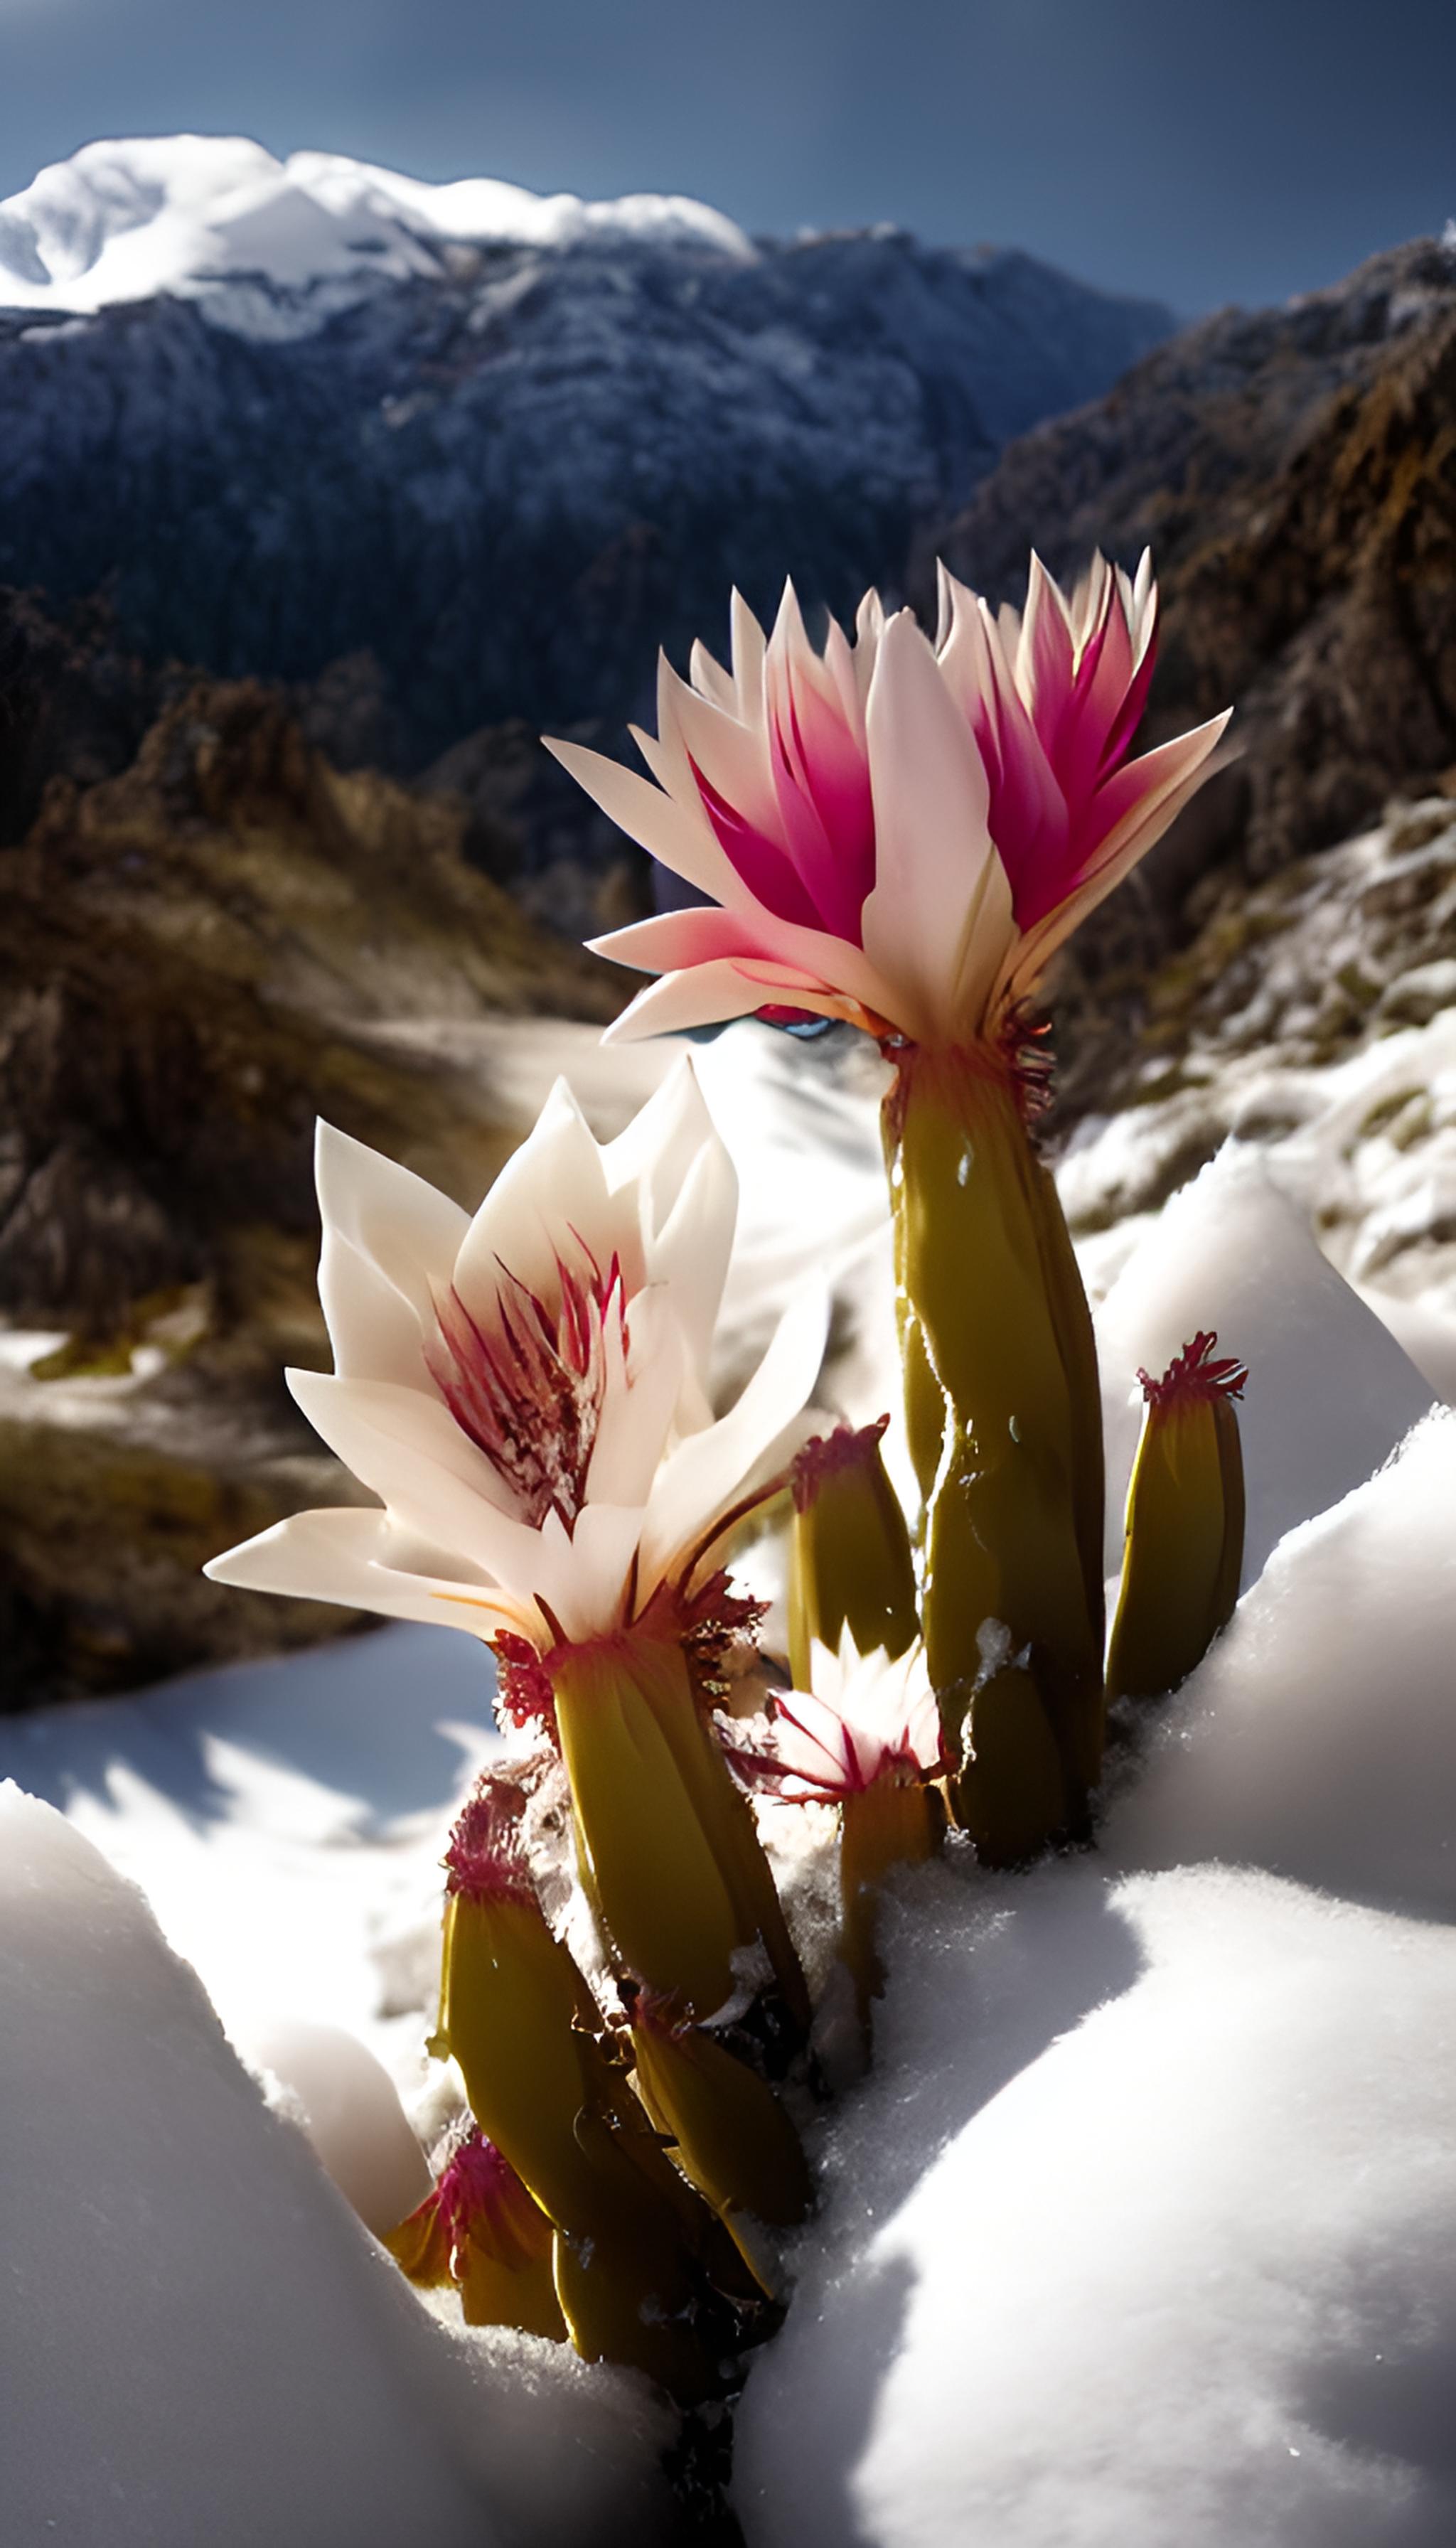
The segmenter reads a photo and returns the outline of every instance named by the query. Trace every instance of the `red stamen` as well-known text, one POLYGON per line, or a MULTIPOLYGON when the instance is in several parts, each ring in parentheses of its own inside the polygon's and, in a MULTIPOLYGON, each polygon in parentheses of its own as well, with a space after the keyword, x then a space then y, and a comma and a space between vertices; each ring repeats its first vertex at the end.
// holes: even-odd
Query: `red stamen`
POLYGON ((498 1708, 518 1730, 539 1722, 555 1745, 557 1738, 554 1696, 550 1676, 542 1657, 528 1639, 511 1631, 501 1630, 491 1643, 498 1662, 498 1708))
POLYGON ((521 1847, 518 1827, 524 1801, 521 1791, 502 1779, 484 1774, 457 1818, 444 1858, 447 1894, 474 1900, 512 1900, 536 1902, 535 1887, 521 1847))
POLYGON ((606 1382, 606 1335, 615 1303, 622 1351, 629 1345, 624 1277, 616 1254, 604 1279, 590 1250, 578 1239, 589 1270, 584 1274, 556 1255, 561 1307, 555 1313, 504 1265, 496 1303, 497 1332, 489 1334, 454 1290, 434 1296, 438 1334, 425 1349, 426 1364, 451 1415, 516 1494, 528 1524, 537 1528, 553 1508, 569 1530, 583 1504, 606 1382))
POLYGON ((872 1467, 890 1419, 888 1414, 860 1429, 843 1423, 828 1435, 812 1437, 795 1456, 790 1471, 794 1507, 800 1514, 810 1509, 828 1477, 849 1470, 872 1467))
POLYGON ((1139 1367, 1138 1374, 1147 1405, 1166 1407, 1213 1401, 1219 1397, 1241 1398, 1248 1375, 1247 1367, 1231 1355, 1212 1362, 1209 1357, 1218 1340, 1216 1331, 1199 1331, 1158 1380, 1139 1367))

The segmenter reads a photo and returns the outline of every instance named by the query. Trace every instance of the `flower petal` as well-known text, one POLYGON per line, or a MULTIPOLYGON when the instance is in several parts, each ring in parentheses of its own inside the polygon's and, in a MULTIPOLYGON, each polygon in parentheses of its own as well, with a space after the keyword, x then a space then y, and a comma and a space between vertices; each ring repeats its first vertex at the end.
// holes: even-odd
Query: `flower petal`
POLYGON ((431 1283, 448 1283, 469 1219, 455 1203, 411 1172, 320 1119, 316 1134, 316 1173, 323 1231, 318 1287, 338 1370, 353 1376, 392 1379, 415 1388, 427 1385, 419 1355, 420 1334, 434 1331, 431 1283))
POLYGON ((611 1632, 623 1623, 624 1598, 638 1550, 643 1514, 641 1506, 621 1506, 603 1502, 589 1503, 577 1517, 571 1540, 571 1567, 551 1600, 553 1612, 566 1638, 581 1644, 611 1632))
POLYGON ((671 1287, 675 1313, 683 1330, 691 1360, 701 1374, 708 1370, 713 1336, 729 1267, 738 1209, 738 1178, 727 1149, 716 1138, 703 1143, 670 1216, 647 1249, 650 1278, 671 1287))
POLYGON ((894 992, 893 1023, 920 1041, 964 1031, 953 1005, 958 983, 1001 961, 1011 897, 987 828, 988 784, 972 736, 942 679, 933 651, 909 612, 899 612, 886 625, 865 716, 876 823, 876 882, 863 912, 865 955, 894 992), (980 921, 991 929, 993 947, 971 945, 972 932, 980 921))
POLYGON ((829 1294, 817 1287, 801 1294, 787 1309, 758 1369, 727 1416, 679 1445, 660 1469, 644 1518, 639 1579, 639 1599, 645 1599, 700 1540, 716 1519, 728 1511, 756 1468, 801 1410, 817 1382, 828 1331, 829 1294))
POLYGON ((682 801, 606 756, 561 739, 542 737, 545 747, 620 829, 664 864, 698 889, 726 902, 744 895, 735 872, 712 829, 695 790, 682 801))
MULTIPOLYGON (((605 1272, 616 1240, 619 1216, 611 1211, 600 1152, 567 1080, 558 1077, 532 1131, 503 1166, 465 1233, 455 1265, 454 1283, 467 1310, 485 1326, 494 1320, 504 1268, 539 1299, 554 1306, 559 1290, 557 1260, 575 1234, 605 1272)), ((640 1280, 640 1269, 632 1268, 628 1278, 640 1280)))
POLYGON ((290 1517, 210 1561, 203 1571, 211 1580, 236 1587, 333 1602, 418 1622, 453 1626, 489 1638, 502 1625, 537 1634, 540 1625, 528 1604, 455 1571, 461 1562, 445 1553, 422 1550, 386 1511, 346 1507, 309 1510, 290 1517))
MULTIPOLYGON (((668 1296, 654 1289, 638 1295, 630 1310, 631 1347, 627 1363, 609 1345, 606 1384, 586 1483, 587 1504, 644 1505, 665 1450, 688 1363, 687 1343, 668 1296)), ((581 1532, 579 1515, 574 1538, 581 1532)))
POLYGON ((531 1591, 537 1533, 515 1517, 509 1489, 441 1404, 395 1385, 351 1380, 293 1369, 286 1376, 294 1398, 314 1427, 362 1484, 380 1497, 405 1525, 519 1590, 531 1591))
POLYGON ((1206 762, 1222 736, 1232 711, 1227 711, 1190 733, 1176 738, 1132 766, 1144 773, 1157 764, 1155 782, 1138 795, 1115 829, 1100 843, 1091 864, 1065 899, 1025 935, 1003 970, 1008 998, 1026 997, 1057 948, 1156 843, 1203 781, 1206 762))

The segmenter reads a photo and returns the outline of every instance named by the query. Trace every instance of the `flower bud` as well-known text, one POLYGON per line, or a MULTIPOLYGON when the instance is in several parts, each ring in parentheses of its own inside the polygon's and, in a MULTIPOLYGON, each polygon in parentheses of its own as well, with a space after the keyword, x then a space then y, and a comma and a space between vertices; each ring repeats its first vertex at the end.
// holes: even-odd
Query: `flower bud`
POLYGON ((938 1709, 919 1641, 899 1657, 859 1653, 847 1627, 837 1652, 816 1644, 811 1650, 812 1689, 773 1695, 767 1736, 738 1744, 734 1754, 743 1774, 788 1798, 838 1805, 841 1834, 842 1955, 854 1977, 860 2019, 867 2030, 869 2003, 883 1985, 875 1944, 879 1886, 892 1866, 925 1861, 941 1846, 946 1814, 937 1781, 947 1768, 938 1709))
POLYGON ((1243 1553, 1244 1498, 1241 1446, 1233 1401, 1241 1396, 1248 1371, 1233 1357, 1211 1360, 1217 1334, 1205 1330, 1194 1337, 1158 1381, 1139 1371, 1145 1399, 1143 1426, 1129 1490, 1122 1584, 1108 1660, 1109 1697, 1153 1698, 1176 1687, 1196 1666, 1233 1612, 1243 1553))
POLYGON ((451 2152, 429 2197, 384 2241, 410 2279, 425 2285, 452 2283, 460 2290, 464 2320, 471 2324, 502 2324, 562 2341, 568 2332, 553 2283, 553 2228, 503 2154, 477 2130, 468 2134, 451 2152))
POLYGON ((487 1777, 464 1809, 450 1847, 438 2049, 455 2057, 477 2122, 507 2158, 554 2228, 553 2280, 568 2329, 580 2353, 635 2364, 683 2401, 707 2395, 741 2290, 741 2266, 721 2271, 717 2242, 734 2254, 710 2211, 698 2203, 663 2153, 648 2119, 610 2062, 596 2033, 597 2013, 579 1968, 546 1924, 517 1841, 513 1792, 487 1777))
POLYGON ((919 1632, 914 1563, 908 1527, 884 1467, 880 1446, 888 1416, 858 1430, 846 1425, 803 1446, 792 1466, 793 1512, 789 1595, 789 1656, 795 1687, 810 1688, 810 1652, 815 1641, 837 1654, 845 1629, 862 1655, 880 1648, 892 1658, 903 1654, 919 1632))

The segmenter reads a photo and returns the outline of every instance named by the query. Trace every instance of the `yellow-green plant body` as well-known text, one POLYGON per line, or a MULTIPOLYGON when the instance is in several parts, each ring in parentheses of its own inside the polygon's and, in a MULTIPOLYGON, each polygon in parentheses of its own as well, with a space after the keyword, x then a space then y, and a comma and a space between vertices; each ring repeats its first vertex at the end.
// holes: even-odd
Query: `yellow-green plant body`
POLYGON ((719 2228, 701 2205, 695 2225, 687 2190, 664 2154, 645 2112, 627 2093, 594 2032, 595 2009, 576 1962, 545 1922, 523 1864, 497 1847, 494 1857, 452 1847, 452 1886, 446 1906, 438 2050, 454 2056, 477 2124, 512 2165, 554 2228, 554 2284, 573 2341, 586 2356, 632 2362, 683 2399, 706 2394, 711 2370, 694 2322, 719 2228))
POLYGON ((795 2225, 807 2215, 813 2193, 799 2137, 784 2109, 767 2082, 711 2036, 679 2019, 670 2008, 643 1995, 634 2012, 631 2035, 638 2094, 660 2132, 670 2138, 682 2172, 732 2228, 739 2215, 779 2229, 795 2225))
POLYGON ((1197 1665, 1235 1607, 1242 1561, 1245 1507, 1240 1435, 1233 1400, 1241 1394, 1247 1371, 1232 1358, 1209 1360, 1217 1335, 1207 1331, 1194 1338, 1159 1381, 1142 1374, 1145 1399, 1143 1424, 1128 1495, 1123 1575, 1108 1658, 1109 1697, 1154 1698, 1176 1687, 1197 1665))
POLYGON ((1100 1775, 1104 1715, 1101 1671, 1101 1415, 1088 1315, 1051 1180, 1036 1155, 1022 1118, 1014 1070, 990 1049, 901 1052, 884 1116, 895 1231, 896 1287, 911 1449, 924 1498, 921 1621, 949 1743, 965 1761, 951 1786, 956 1812, 990 1863, 1009 1864, 1085 1822, 1087 1793, 1100 1775))
POLYGON ((922 1863, 935 1855, 941 1844, 946 1813, 937 1787, 907 1773, 902 1775, 891 1771, 866 1786, 846 1792, 841 1806, 840 1872, 842 1914, 841 1953, 853 1976, 861 2023, 867 2028, 870 2001, 881 1992, 884 1976, 877 1950, 879 1896, 884 1877, 897 1866, 922 1863))
POLYGON ((914 1557, 908 1525, 885 1469, 879 1445, 887 1419, 858 1431, 846 1426, 805 1446, 794 1461, 789 1589, 789 1658, 794 1686, 809 1689, 810 1656, 814 1640, 836 1652, 847 1624, 861 1654, 881 1648, 894 1659, 905 1652, 919 1632, 914 1557))
POLYGON ((587 1646, 560 1648, 550 1659, 557 1727, 571 1789, 580 1858, 619 1968, 703 2020, 722 2008, 742 1985, 745 1957, 763 1946, 786 2005, 801 2028, 808 2022, 807 1992, 750 1806, 737 1789, 697 1701, 682 1645, 667 1636, 627 1632, 587 1646))

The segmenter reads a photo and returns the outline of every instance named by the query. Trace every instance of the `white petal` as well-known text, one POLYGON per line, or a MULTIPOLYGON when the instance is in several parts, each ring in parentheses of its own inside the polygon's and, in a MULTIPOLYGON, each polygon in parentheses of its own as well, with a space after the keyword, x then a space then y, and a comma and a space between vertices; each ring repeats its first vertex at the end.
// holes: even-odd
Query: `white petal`
POLYGON ((515 1517, 508 1489, 441 1404, 393 1385, 345 1380, 318 1373, 291 1371, 286 1375, 292 1394, 311 1423, 361 1483, 382 1499, 409 1528, 486 1570, 518 1592, 532 1592, 537 1533, 515 1517))
POLYGON ((409 1331, 403 1318, 384 1299, 380 1284, 360 1277, 357 1265, 333 1240, 370 1265, 427 1334, 434 1330, 430 1283, 447 1283, 469 1217, 452 1201, 410 1171, 320 1120, 316 1135, 316 1172, 324 1238, 318 1286, 338 1368, 366 1376, 410 1380, 409 1331))
POLYGON ((863 910, 864 953, 900 995, 890 1015, 908 1031, 932 1039, 962 1026, 954 1004, 979 959, 972 934, 982 917, 999 931, 999 899, 1010 900, 987 827, 988 790, 984 771, 967 723, 948 690, 928 642, 908 612, 898 612, 885 629, 867 704, 866 722, 876 832, 876 883, 863 910))
POLYGON ((738 1179, 732 1160, 716 1135, 702 1144, 672 1213, 646 1253, 650 1278, 671 1288, 674 1310, 685 1335, 689 1356, 699 1371, 706 1371, 730 1262, 738 1209, 738 1179))
POLYGON ((372 1256, 365 1255, 325 1223, 318 1266, 318 1292, 331 1344, 335 1371, 344 1376, 387 1381, 433 1395, 434 1387, 423 1360, 421 1316, 409 1298, 384 1276, 372 1256))
POLYGON ((631 1354, 625 1367, 616 1351, 610 1353, 605 1390, 586 1485, 587 1503, 645 1504, 667 1443, 687 1363, 686 1341, 667 1296, 658 1290, 640 1294, 631 1309, 631 1354))
MULTIPOLYGON (((604 1032, 603 1043, 624 1042, 660 1034, 675 1033, 751 1014, 774 996, 762 984, 749 981, 734 962, 722 959, 665 975, 645 986, 604 1032)), ((610 953, 609 940, 595 942, 595 952, 610 953)))
MULTIPOLYGON (((668 867, 715 899, 727 903, 735 899, 736 873, 712 831, 689 772, 682 772, 681 800, 605 756, 571 743, 547 737, 544 745, 619 828, 668 867)), ((639 738, 645 748, 652 738, 639 738)))
POLYGON ((730 607, 732 667, 737 695, 738 714, 744 723, 761 727, 764 723, 764 668, 767 645, 764 629, 736 588, 732 593, 730 607))
POLYGON ((644 1599, 734 1501, 755 1468, 806 1403, 818 1379, 828 1330, 829 1295, 816 1287, 790 1304, 760 1366, 728 1415, 679 1445, 658 1473, 644 1523, 638 1595, 644 1599))
POLYGON ((419 1571, 420 1546, 400 1530, 388 1512, 350 1507, 308 1511, 294 1515, 209 1562, 204 1571, 211 1580, 236 1587, 333 1602, 401 1618, 455 1627, 488 1637, 504 1625, 533 1633, 535 1619, 519 1601, 453 1570, 460 1561, 438 1552, 437 1571, 419 1571))
POLYGON ((610 1632, 623 1623, 624 1595, 637 1554, 643 1519, 642 1507, 590 1502, 577 1517, 572 1536, 570 1572, 551 1605, 565 1636, 580 1643, 610 1632))
POLYGON ((733 675, 722 667, 700 641, 693 641, 689 657, 689 677, 691 684, 698 692, 729 713, 738 714, 737 686, 733 675))
POLYGON ((702 1094, 690 1056, 684 1053, 676 1061, 666 1077, 624 1131, 602 1148, 601 1158, 607 1189, 614 1195, 633 1182, 641 1186, 645 1213, 642 1237, 649 1244, 670 1217, 704 1144, 714 1144, 727 1155, 702 1094))
POLYGON ((569 1253, 573 1233, 587 1247, 604 1272, 617 1237, 617 1217, 610 1208, 600 1152, 566 1079, 558 1077, 529 1137, 506 1162, 468 1228, 455 1265, 454 1282, 469 1312, 484 1324, 494 1320, 504 1267, 541 1300, 554 1306, 558 1293, 557 1255, 569 1253))

